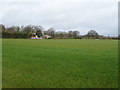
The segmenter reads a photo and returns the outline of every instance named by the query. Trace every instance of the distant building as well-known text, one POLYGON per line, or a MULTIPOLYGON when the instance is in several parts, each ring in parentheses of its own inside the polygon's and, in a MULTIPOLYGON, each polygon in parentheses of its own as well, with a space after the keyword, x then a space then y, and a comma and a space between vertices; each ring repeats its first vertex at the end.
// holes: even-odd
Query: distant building
POLYGON ((53 38, 51 36, 47 35, 43 35, 43 38, 49 39, 53 38))
POLYGON ((37 33, 34 33, 31 38, 32 39, 42 39, 42 37, 39 37, 35 34, 37 33))
POLYGON ((32 34, 31 39, 44 39, 42 38, 48 39, 50 39, 53 38, 49 35, 43 35, 43 37, 38 37, 36 33, 33 33, 33 36, 32 34))
POLYGON ((38 39, 38 36, 36 35, 34 35, 30 38, 33 39, 38 39))

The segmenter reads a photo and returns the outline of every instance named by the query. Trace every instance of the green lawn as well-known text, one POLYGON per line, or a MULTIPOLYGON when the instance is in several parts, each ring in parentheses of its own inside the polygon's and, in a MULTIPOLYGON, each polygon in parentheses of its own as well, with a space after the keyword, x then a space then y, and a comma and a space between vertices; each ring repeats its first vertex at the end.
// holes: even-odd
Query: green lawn
POLYGON ((2 47, 3 72, 3 88, 20 88, 18 87, 25 88, 113 88, 118 87, 118 41, 116 40, 81 40, 70 39, 42 40, 20 39, 3 39, 2 47))

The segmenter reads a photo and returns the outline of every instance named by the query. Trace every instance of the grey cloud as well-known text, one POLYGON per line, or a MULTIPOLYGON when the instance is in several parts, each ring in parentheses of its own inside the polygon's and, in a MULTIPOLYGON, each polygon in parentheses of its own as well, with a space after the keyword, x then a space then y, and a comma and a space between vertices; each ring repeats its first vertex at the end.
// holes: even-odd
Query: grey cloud
POLYGON ((117 25, 117 3, 105 2, 99 2, 101 3, 95 2, 80 2, 77 0, 74 3, 74 0, 70 0, 73 2, 70 2, 66 0, 56 0, 53 2, 46 0, 45 1, 43 0, 42 2, 32 3, 22 2, 24 3, 9 3, 9 4, 5 6, 0 6, 5 8, 2 9, 2 19, 4 24, 8 26, 15 25, 26 25, 28 24, 41 25, 45 27, 45 29, 48 29, 49 27, 53 27, 57 30, 67 31, 70 30, 78 30, 82 33, 80 34, 84 34, 89 30, 94 29, 100 33, 100 34, 107 35, 116 35, 118 34, 117 25))

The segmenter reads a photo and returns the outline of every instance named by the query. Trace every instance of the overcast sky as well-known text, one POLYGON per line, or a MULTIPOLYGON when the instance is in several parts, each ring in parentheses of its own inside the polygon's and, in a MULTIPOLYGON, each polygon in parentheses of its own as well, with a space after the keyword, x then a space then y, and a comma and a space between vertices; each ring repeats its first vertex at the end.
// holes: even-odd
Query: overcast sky
POLYGON ((30 0, 29 2, 27 1, 16 2, 15 0, 10 1, 12 2, 8 2, 5 0, 1 2, 0 3, 0 23, 4 24, 6 26, 18 25, 17 26, 32 24, 30 25, 39 25, 43 26, 46 30, 51 27, 54 27, 56 31, 63 31, 76 30, 80 31, 81 34, 85 34, 90 30, 95 30, 100 34, 105 35, 116 36, 118 33, 118 2, 115 0, 110 0, 108 3, 108 0, 100 2, 102 0, 94 0, 90 2, 89 2, 86 0, 83 2, 82 2, 79 0, 46 0, 32 1, 30 0))

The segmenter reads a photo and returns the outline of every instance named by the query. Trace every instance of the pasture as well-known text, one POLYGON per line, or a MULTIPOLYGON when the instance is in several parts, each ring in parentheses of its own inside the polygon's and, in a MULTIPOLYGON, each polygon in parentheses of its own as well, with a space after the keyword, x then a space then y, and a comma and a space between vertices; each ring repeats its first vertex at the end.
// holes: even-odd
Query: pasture
POLYGON ((3 88, 117 88, 118 86, 118 41, 116 40, 95 40, 73 39, 56 39, 42 40, 20 39, 3 39, 2 42, 2 61, 3 66, 2 71, 3 78, 2 85, 3 83, 3 88))

